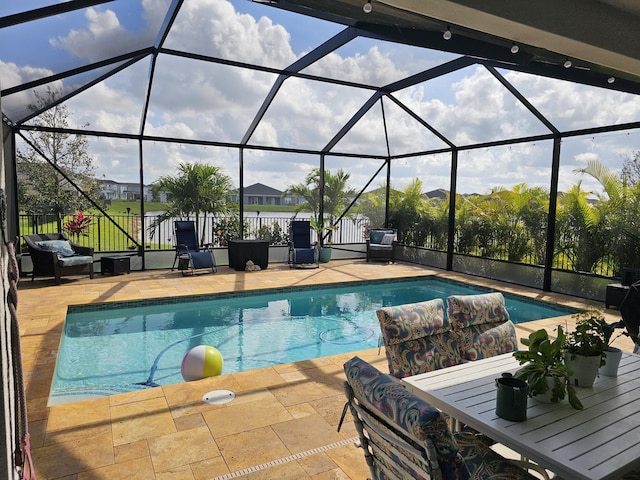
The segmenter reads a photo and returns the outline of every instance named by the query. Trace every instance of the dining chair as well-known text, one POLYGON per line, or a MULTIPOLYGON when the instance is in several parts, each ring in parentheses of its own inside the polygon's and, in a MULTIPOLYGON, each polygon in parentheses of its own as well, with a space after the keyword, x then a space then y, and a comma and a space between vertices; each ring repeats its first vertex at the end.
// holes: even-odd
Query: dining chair
POLYGON ((453 434, 449 428, 445 417, 440 411, 410 392, 401 381, 390 375, 381 373, 374 367, 356 356, 344 364, 346 379, 344 385, 347 401, 338 429, 340 429, 348 407, 352 415, 359 439, 358 446, 362 448, 373 479, 407 479, 460 480, 473 479, 532 480, 536 479, 525 468, 535 468, 528 464, 504 458, 468 432, 453 434))

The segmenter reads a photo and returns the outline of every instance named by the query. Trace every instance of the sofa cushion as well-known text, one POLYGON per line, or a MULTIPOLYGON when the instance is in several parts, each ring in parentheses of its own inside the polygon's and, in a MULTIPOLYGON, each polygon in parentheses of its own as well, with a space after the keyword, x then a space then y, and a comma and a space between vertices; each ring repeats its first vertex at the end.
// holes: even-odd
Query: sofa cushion
POLYGON ((36 242, 36 245, 42 249, 47 251, 56 252, 59 257, 70 257, 76 254, 68 240, 45 240, 36 242))
POLYGON ((382 308, 377 310, 376 314, 379 321, 390 373, 399 378, 426 372, 455 365, 461 362, 455 335, 444 313, 444 305, 441 299, 435 299, 429 301, 382 308))
POLYGON ((91 256, 74 255, 69 257, 59 257, 58 262, 61 266, 66 267, 80 265, 84 265, 93 263, 93 257, 91 256))

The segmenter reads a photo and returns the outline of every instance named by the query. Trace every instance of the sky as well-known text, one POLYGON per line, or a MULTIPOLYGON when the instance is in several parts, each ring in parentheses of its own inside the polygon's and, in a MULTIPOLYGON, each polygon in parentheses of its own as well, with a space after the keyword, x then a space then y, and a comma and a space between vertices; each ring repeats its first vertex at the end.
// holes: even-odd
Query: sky
MULTIPOLYGON (((0 56, 0 80, 2 89, 153 43, 170 0, 118 0, 103 5, 0 30, 0 56)), ((237 143, 245 134, 277 77, 273 74, 160 54, 156 65, 145 131, 147 135, 237 143)), ((167 48, 275 68, 285 68, 345 28, 244 0, 186 0, 165 43, 167 48)), ((547 129, 484 68, 476 65, 395 93, 395 97, 450 140, 459 145, 547 133, 547 129)), ((292 77, 286 80, 249 141, 265 147, 322 149, 372 94, 372 90, 347 87, 292 77)), ((500 72, 561 131, 640 120, 640 99, 635 96, 513 72, 500 72)), ((358 38, 305 69, 305 73, 381 86, 457 58, 447 53, 358 38)), ((521 183, 549 188, 552 144, 548 141, 460 152, 457 187, 460 193, 485 193, 494 187, 510 188, 521 183)), ((93 130, 138 133, 150 64, 148 57, 67 101, 72 126, 88 125, 93 130)), ((385 156, 387 147, 382 116, 383 107, 392 155, 441 148, 445 144, 390 100, 375 105, 332 151, 385 156)), ((640 150, 638 130, 563 140, 561 154, 560 191, 580 181, 586 191, 598 189, 594 180, 574 172, 594 159, 619 172, 623 159, 640 150)), ((144 146, 144 183, 174 173, 181 162, 205 162, 219 166, 239 185, 239 151, 234 148, 146 142, 144 146)), ((244 186, 259 182, 282 190, 303 180, 310 169, 318 166, 318 156, 253 150, 244 150, 244 186)), ((89 137, 89 148, 99 177, 124 182, 139 182, 138 144, 134 141, 89 137)), ((393 187, 402 188, 418 177, 426 191, 449 187, 450 154, 394 159, 391 169, 393 187)), ((386 171, 371 179, 383 163, 379 160, 326 156, 326 169, 343 168, 351 174, 351 186, 356 190, 375 188, 384 182, 386 171)), ((31 91, 2 98, 4 112, 18 115, 33 99, 31 91)), ((82 77, 53 81, 52 88, 66 92, 88 79, 82 77)), ((18 12, 15 2, 1 2, 0 17, 18 12)), ((57 2, 30 0, 32 9, 57 2)))

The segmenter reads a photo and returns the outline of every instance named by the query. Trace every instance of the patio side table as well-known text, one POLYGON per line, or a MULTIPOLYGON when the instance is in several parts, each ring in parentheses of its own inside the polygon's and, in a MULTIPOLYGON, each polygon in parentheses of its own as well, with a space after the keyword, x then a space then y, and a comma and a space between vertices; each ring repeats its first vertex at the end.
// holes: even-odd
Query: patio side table
POLYGON ((113 274, 130 273, 130 257, 126 256, 105 256, 100 258, 101 268, 101 274, 109 273, 113 274))

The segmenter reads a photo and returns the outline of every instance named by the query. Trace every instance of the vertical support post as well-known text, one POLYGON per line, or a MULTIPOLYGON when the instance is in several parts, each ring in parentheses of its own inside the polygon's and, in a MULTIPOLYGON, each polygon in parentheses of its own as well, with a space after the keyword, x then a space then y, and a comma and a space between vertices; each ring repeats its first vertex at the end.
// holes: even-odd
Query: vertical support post
POLYGON ((138 254, 141 258, 142 263, 140 268, 144 271, 146 267, 145 247, 145 219, 144 176, 143 145, 141 136, 138 140, 139 148, 139 165, 140 173, 139 171, 140 185, 140 220, 141 238, 137 238, 139 243, 138 254))
POLYGON ((561 146, 561 138, 555 135, 553 143, 553 152, 550 191, 547 231, 545 259, 543 282, 542 291, 551 291, 552 269, 555 246, 555 235, 559 174, 561 146))
MULTIPOLYGON (((320 156, 319 195, 319 208, 318 221, 320 225, 324 225, 324 207, 325 173, 325 156, 323 152, 320 156)), ((320 231, 318 234, 318 245, 323 246, 322 232, 320 231)))
POLYGON ((239 231, 239 235, 240 239, 244 239, 244 175, 243 171, 244 163, 244 148, 240 148, 239 151, 239 212, 240 220, 239 231))
POLYGON ((453 257, 455 242, 455 223, 456 205, 457 183, 458 155, 458 149, 453 149, 451 153, 451 163, 450 186, 449 213, 447 247, 446 270, 451 271, 453 270, 453 257))
POLYGON ((390 158, 387 158, 386 161, 387 166, 386 179, 385 203, 385 217, 384 224, 385 228, 389 228, 389 216, 390 208, 389 201, 390 203, 390 198, 391 168, 391 163, 390 158))

